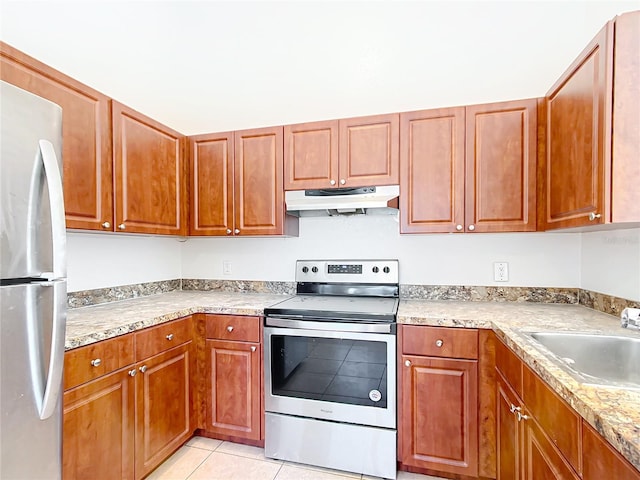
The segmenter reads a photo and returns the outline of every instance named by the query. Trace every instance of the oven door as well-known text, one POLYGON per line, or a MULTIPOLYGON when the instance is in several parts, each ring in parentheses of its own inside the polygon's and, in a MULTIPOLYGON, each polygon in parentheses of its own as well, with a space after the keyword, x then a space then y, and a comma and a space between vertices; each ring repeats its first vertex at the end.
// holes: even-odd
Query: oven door
POLYGON ((349 423, 390 428, 396 428, 396 335, 392 333, 381 334, 327 330, 332 324, 323 322, 323 330, 304 328, 305 321, 295 321, 300 328, 264 327, 265 411, 270 412, 349 423))

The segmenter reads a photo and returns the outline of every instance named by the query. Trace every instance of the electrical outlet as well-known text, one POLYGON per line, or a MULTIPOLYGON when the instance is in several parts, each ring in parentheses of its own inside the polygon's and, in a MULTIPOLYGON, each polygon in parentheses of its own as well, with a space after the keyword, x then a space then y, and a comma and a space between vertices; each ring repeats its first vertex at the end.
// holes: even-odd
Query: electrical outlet
POLYGON ((231 261, 229 261, 225 260, 224 262, 223 260, 223 274, 226 275, 231 275, 232 273, 232 265, 231 261))
POLYGON ((509 279, 509 275, 508 262, 494 262, 494 281, 499 282, 507 282, 509 279))

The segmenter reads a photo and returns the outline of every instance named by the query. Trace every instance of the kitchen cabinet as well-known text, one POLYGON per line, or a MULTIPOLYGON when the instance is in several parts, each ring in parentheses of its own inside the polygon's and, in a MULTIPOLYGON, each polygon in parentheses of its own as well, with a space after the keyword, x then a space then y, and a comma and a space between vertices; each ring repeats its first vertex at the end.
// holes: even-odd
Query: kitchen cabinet
POLYGON ((36 60, 0 41, 0 78, 5 81, 58 104, 63 108, 62 131, 63 181, 66 224, 68 228, 111 231, 113 222, 111 119, 110 98, 36 60))
POLYGON ((497 434, 496 438, 498 457, 496 479, 515 479, 536 480, 541 478, 550 479, 596 479, 605 478, 640 479, 640 473, 622 457, 561 398, 532 371, 501 341, 496 340, 497 399, 497 434))
POLYGON ((192 388, 195 360, 192 347, 192 321, 190 317, 68 351, 65 356, 63 411, 63 478, 89 479, 102 478, 140 479, 144 477, 192 436, 195 430, 192 388))
POLYGON ((185 153, 186 137, 120 103, 112 101, 115 205, 115 230, 123 232, 180 235, 187 235, 187 174, 185 153))
POLYGON ((640 60, 637 49, 640 38, 640 11, 624 14, 607 23, 546 94, 546 152, 541 171, 545 181, 543 211, 544 229, 552 229, 611 223, 640 222, 640 191, 636 188, 640 177, 640 108, 640 92, 637 87, 640 76, 640 60))
POLYGON ((426 473, 439 472, 477 477, 478 470, 478 331, 474 330, 402 325, 402 342, 400 386, 401 398, 399 433, 399 460, 403 467, 417 468, 426 473))
POLYGON ((63 409, 63 478, 74 479, 111 479, 115 478, 134 479, 134 441, 135 377, 133 333, 69 351, 65 353, 63 409))
POLYGON ((389 114, 284 126, 285 141, 284 160, 284 190, 322 189, 333 188, 390 185, 399 184, 399 119, 398 114, 389 114))
POLYGON ((208 435, 223 439, 228 439, 262 446, 263 438, 262 362, 261 331, 260 317, 250 317, 226 315, 206 315, 206 400, 207 410, 205 430, 208 435))
POLYGON ((401 160, 401 195, 400 199, 401 233, 536 231, 537 99, 506 102, 404 113, 400 115, 401 160))
POLYGON ((282 127, 273 127, 190 137, 191 151, 191 235, 298 235, 298 219, 286 214, 283 195, 283 140, 282 127))

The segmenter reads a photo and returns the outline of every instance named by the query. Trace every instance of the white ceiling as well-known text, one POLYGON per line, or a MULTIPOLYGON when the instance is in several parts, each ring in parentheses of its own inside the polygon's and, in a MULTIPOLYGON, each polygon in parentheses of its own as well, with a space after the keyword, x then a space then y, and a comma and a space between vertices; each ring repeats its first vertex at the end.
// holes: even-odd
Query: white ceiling
POLYGON ((228 130, 350 116, 542 96, 562 72, 608 19, 622 12, 640 8, 640 1, 389 1, 325 2, 167 1, 61 1, 1 0, 0 38, 7 43, 186 134, 228 130))

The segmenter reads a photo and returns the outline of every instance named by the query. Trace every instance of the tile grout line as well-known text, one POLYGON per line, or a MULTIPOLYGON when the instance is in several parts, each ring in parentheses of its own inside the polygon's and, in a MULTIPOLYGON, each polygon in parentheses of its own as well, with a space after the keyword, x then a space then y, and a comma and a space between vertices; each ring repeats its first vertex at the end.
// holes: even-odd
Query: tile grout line
MULTIPOLYGON (((185 480, 188 480, 204 463, 210 457, 213 452, 214 451, 209 451, 209 453, 185 478, 185 480)), ((195 447, 191 447, 189 448, 193 448, 195 447)), ((200 449, 203 450, 205 449, 200 449)))

